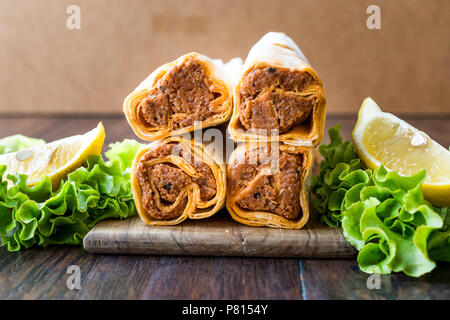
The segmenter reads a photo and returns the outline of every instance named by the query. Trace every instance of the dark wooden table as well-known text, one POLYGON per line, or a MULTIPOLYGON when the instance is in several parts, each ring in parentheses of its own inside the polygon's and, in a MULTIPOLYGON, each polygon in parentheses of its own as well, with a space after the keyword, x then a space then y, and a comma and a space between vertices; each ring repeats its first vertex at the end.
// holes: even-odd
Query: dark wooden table
MULTIPOLYGON (((442 263, 431 273, 417 279, 398 274, 381 276, 381 289, 367 289, 368 274, 361 272, 354 260, 332 260, 208 257, 92 255, 78 247, 56 246, 43 249, 36 248, 17 253, 8 253, 5 247, 0 248, 0 299, 450 299, 450 264, 442 263), (77 265, 81 272, 81 290, 68 290, 66 283, 68 278, 67 269, 69 265, 77 265)), ((49 141, 84 132, 95 127, 98 121, 103 121, 107 134, 106 143, 135 137, 122 115, 75 117, 61 116, 4 116, 0 118, 0 137, 17 133, 42 138, 49 141)), ((401 115, 404 119, 425 132, 446 147, 450 145, 450 116, 415 116, 401 115)), ((343 123, 343 137, 348 140, 356 117, 328 115, 327 128, 338 123, 343 123)))

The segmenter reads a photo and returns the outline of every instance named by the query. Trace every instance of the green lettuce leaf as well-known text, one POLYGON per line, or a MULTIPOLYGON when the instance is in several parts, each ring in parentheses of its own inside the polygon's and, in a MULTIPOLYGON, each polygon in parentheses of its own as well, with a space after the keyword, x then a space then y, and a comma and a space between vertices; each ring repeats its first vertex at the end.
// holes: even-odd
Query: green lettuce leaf
POLYGON ((444 220, 444 226, 440 229, 434 228, 436 227, 422 226, 418 227, 414 239, 415 244, 421 249, 421 251, 431 259, 437 261, 441 261, 450 262, 450 206, 445 208, 436 208, 436 210, 439 210, 444 220))
POLYGON ((4 154, 18 151, 24 149, 32 147, 43 144, 45 144, 45 141, 41 139, 38 139, 27 137, 19 134, 11 136, 0 139, 0 154, 4 154))
POLYGON ((121 142, 111 143, 109 146, 109 150, 105 152, 105 156, 112 162, 118 160, 124 173, 128 175, 128 179, 132 165, 133 159, 136 154, 144 145, 132 139, 125 139, 121 142))
POLYGON ((341 208, 345 195, 350 188, 360 183, 369 183, 371 174, 371 170, 365 170, 360 160, 357 156, 352 143, 349 141, 343 143, 340 134, 341 125, 337 125, 329 130, 330 144, 323 144, 318 148, 323 158, 320 167, 320 175, 312 178, 312 192, 315 196, 313 200, 313 205, 322 222, 332 227, 336 227, 341 224, 342 216, 341 208))
MULTIPOLYGON (((117 218, 124 219, 136 213, 129 177, 131 161, 138 149, 136 140, 126 140, 120 143, 111 144, 107 152, 110 160, 105 162, 101 156, 92 156, 87 159, 85 167, 81 167, 69 174, 60 184, 57 190, 53 190, 51 181, 46 175, 34 187, 27 186, 27 176, 18 174, 6 176, 12 183, 8 184, 6 179, 0 183, 0 233, 2 241, 2 246, 7 246, 9 251, 16 251, 33 246, 40 246, 44 247, 53 244, 62 244, 81 245, 84 237, 89 230, 98 222, 110 218, 117 218), (130 153, 124 155, 124 150, 130 153)), ((6 165, 1 165, 0 170, 1 177, 5 173, 6 165)))
POLYGON ((362 214, 360 222, 363 238, 367 242, 361 249, 357 257, 357 261, 361 270, 370 273, 377 273, 384 274, 392 272, 390 271, 398 272, 402 271, 409 276, 418 277, 434 269, 435 264, 432 260, 428 259, 414 243, 411 237, 406 237, 402 234, 392 230, 380 219, 376 211, 376 207, 372 207, 365 210, 362 214))
POLYGON ((423 171, 411 176, 403 176, 381 166, 374 171, 364 168, 357 157, 351 142, 343 142, 339 132, 340 125, 329 130, 331 143, 319 147, 323 158, 320 175, 313 180, 314 207, 321 217, 321 221, 332 227, 341 225, 343 234, 347 241, 359 251, 357 262, 362 271, 370 273, 380 273, 403 272, 410 276, 418 277, 434 269, 436 265, 434 261, 450 261, 450 223, 447 212, 449 208, 435 208, 424 199, 421 187, 427 173, 423 171))
POLYGON ((342 230, 345 237, 359 252, 357 260, 361 270, 370 273, 378 273, 403 272, 408 275, 418 277, 434 269, 435 263, 419 246, 426 246, 426 241, 414 241, 417 226, 438 229, 442 227, 443 223, 441 216, 424 200, 421 189, 421 185, 425 178, 424 170, 410 177, 401 176, 394 172, 389 172, 382 166, 375 170, 372 176, 373 185, 356 185, 346 194, 345 205, 348 209, 343 208, 342 230))

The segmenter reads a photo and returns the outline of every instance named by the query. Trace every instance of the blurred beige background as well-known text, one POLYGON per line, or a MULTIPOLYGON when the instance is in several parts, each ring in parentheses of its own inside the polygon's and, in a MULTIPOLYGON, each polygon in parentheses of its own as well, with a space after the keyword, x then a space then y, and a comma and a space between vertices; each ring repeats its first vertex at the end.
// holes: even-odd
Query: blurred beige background
POLYGON ((229 59, 236 56, 245 57, 251 46, 267 31, 284 31, 296 41, 324 82, 327 97, 329 113, 355 113, 366 95, 373 97, 384 110, 399 113, 412 112, 434 114, 450 113, 450 0, 282 0, 199 0, 193 1, 119 0, 0 0, 0 113, 83 113, 121 113, 123 99, 132 90, 156 67, 190 51, 197 51, 214 58, 229 59), (366 26, 367 8, 371 3, 381 7, 382 30, 369 30, 366 26), (81 30, 70 30, 66 27, 67 7, 73 3, 81 8, 81 30))

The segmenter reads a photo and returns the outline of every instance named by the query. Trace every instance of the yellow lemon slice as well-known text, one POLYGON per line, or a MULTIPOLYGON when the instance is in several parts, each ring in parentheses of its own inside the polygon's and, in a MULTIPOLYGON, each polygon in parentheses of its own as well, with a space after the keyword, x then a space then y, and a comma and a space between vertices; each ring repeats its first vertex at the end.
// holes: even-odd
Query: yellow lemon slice
POLYGON ((8 174, 14 174, 18 173, 28 175, 28 185, 35 185, 44 175, 48 175, 54 184, 57 186, 62 178, 82 165, 90 155, 100 154, 103 146, 105 135, 105 131, 101 121, 96 128, 82 135, 77 135, 30 148, 21 150, 17 152, 0 155, 0 164, 5 164, 7 168, 3 178, 8 174))
POLYGON ((352 134, 355 147, 358 155, 368 168, 375 169, 382 164, 389 170, 396 171, 403 175, 412 175, 423 169, 427 169, 427 176, 422 188, 425 197, 428 201, 437 206, 450 206, 450 151, 433 140, 426 134, 390 113, 383 112, 371 98, 366 98, 359 111, 358 120, 352 134))

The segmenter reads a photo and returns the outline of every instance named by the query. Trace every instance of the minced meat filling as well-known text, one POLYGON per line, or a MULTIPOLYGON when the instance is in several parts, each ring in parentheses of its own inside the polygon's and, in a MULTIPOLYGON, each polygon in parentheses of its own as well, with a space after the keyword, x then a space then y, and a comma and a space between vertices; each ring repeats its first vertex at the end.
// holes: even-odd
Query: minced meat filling
POLYGON ((149 175, 154 184, 156 189, 159 193, 161 199, 168 203, 174 203, 179 193, 182 191, 183 187, 190 183, 192 181, 189 176, 177 167, 169 164, 164 163, 160 163, 153 166, 150 170, 149 175))
POLYGON ((153 127, 167 127, 172 125, 172 129, 182 128, 188 126, 193 125, 195 121, 203 121, 215 113, 210 104, 221 95, 212 91, 212 84, 207 75, 205 68, 194 58, 191 59, 180 65, 175 66, 160 79, 154 89, 141 102, 141 108, 142 116, 149 125, 153 127), (175 114, 179 114, 183 116, 174 117, 175 114))
POLYGON ((294 126, 302 123, 307 120, 313 108, 317 102, 317 98, 313 95, 307 96, 301 96, 299 93, 302 89, 316 82, 312 76, 306 72, 282 70, 271 67, 260 69, 251 70, 244 78, 240 90, 241 105, 239 107, 239 114, 240 120, 246 129, 278 129, 280 133, 285 133, 294 126))
POLYGON ((234 200, 239 207, 249 210, 266 211, 282 216, 287 219, 292 220, 297 219, 300 213, 300 191, 301 185, 300 178, 302 163, 302 156, 281 151, 279 155, 279 171, 272 175, 268 174, 264 174, 262 169, 266 168, 271 164, 251 164, 249 160, 249 154, 245 156, 244 163, 238 164, 232 163, 229 177, 232 189, 236 196, 234 200))
POLYGON ((146 164, 152 159, 167 156, 171 154, 176 154, 182 157, 185 149, 179 148, 173 149, 178 145, 173 143, 159 146, 159 147, 149 151, 143 155, 138 164, 136 170, 136 176, 139 182, 142 194, 142 205, 147 211, 149 215, 155 219, 171 219, 180 216, 184 210, 187 203, 187 194, 183 199, 173 210, 161 210, 156 206, 155 197, 157 192, 161 201, 164 206, 169 206, 174 203, 180 193, 188 184, 193 183, 197 184, 200 188, 200 197, 202 201, 207 201, 213 198, 216 193, 216 182, 211 169, 207 164, 203 163, 198 164, 191 161, 191 164, 200 176, 197 178, 193 178, 188 175, 181 169, 170 163, 160 163, 149 166, 146 164), (153 182, 154 190, 151 186, 153 182))

